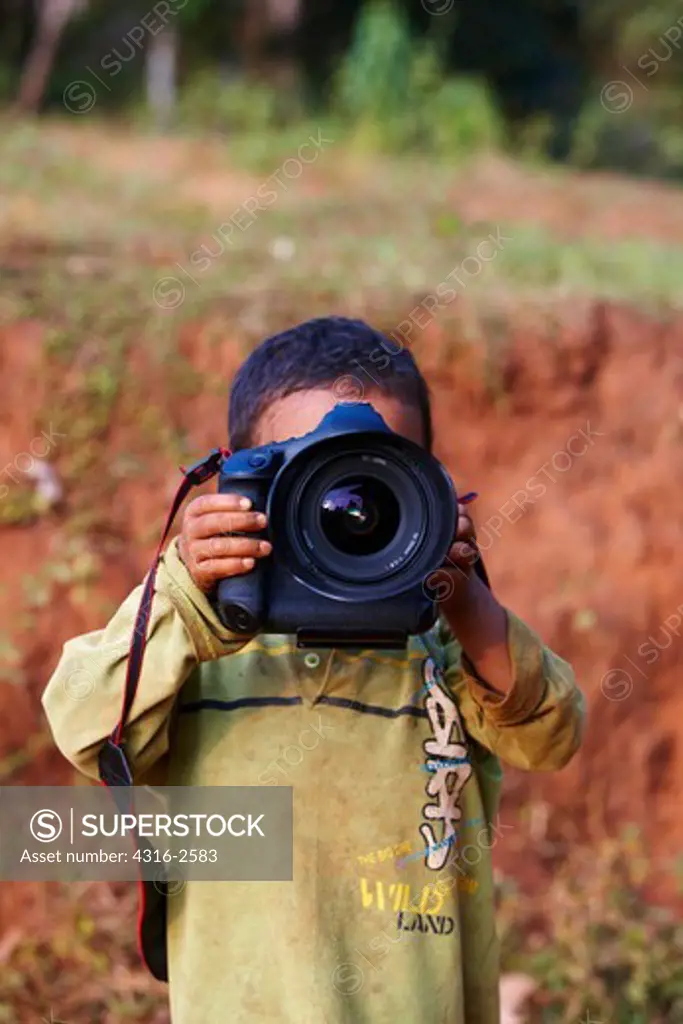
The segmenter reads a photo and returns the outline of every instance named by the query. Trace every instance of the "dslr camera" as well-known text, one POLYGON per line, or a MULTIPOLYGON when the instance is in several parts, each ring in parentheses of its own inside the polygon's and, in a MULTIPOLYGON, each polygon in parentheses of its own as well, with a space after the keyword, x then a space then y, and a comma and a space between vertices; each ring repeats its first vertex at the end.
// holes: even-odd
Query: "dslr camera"
POLYGON ((217 586, 215 601, 220 620, 235 634, 252 635, 259 632, 296 634, 298 647, 405 647, 408 636, 428 631, 437 619, 437 608, 426 581, 443 562, 452 543, 457 522, 457 498, 452 484, 442 465, 427 451, 392 431, 369 403, 338 403, 311 433, 287 441, 236 452, 222 461, 217 491, 237 493, 250 499, 255 510, 267 513, 268 524, 262 535, 273 544, 273 552, 246 575, 223 579, 217 586))

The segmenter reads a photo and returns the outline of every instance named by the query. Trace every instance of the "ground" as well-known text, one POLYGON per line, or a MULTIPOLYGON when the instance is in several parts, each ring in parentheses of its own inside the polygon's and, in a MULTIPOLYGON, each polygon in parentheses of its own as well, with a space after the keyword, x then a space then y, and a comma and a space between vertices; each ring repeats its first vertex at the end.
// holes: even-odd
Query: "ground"
MULTIPOLYGON (((410 345, 427 374, 434 396, 438 451, 460 487, 481 493, 475 509, 486 564, 497 595, 573 664, 587 699, 588 721, 582 754, 558 776, 507 774, 502 817, 517 827, 497 852, 500 869, 529 889, 545 886, 573 846, 596 844, 635 822, 654 859, 646 884, 652 899, 676 905, 672 865, 683 838, 675 797, 683 777, 683 697, 679 683, 683 610, 680 504, 683 425, 683 196, 667 187, 520 165, 488 155, 456 168, 371 160, 309 130, 281 153, 254 158, 223 141, 147 137, 122 127, 54 122, 5 125, 0 180, 0 553, 4 569, 0 602, 0 784, 68 782, 71 773, 52 745, 38 700, 67 637, 99 627, 146 570, 179 475, 177 468, 224 442, 226 395, 230 378, 249 346, 270 330, 320 312, 354 313, 410 345), (54 505, 42 502, 32 475, 35 456, 53 466, 62 494, 54 505), (313 138, 317 157, 288 176, 299 144, 313 138), (269 187, 277 196, 268 207, 247 203, 269 187)), ((51 998, 66 1020, 107 1020, 166 1020, 154 986, 138 971, 126 930, 133 922, 134 896, 127 887, 85 889, 77 901, 51 887, 0 887, 0 1024, 20 1024, 29 1010, 49 1018, 51 998), (75 926, 86 935, 98 927, 87 951, 71 944, 75 926), (60 970, 93 981, 76 990, 60 970)), ((369 369, 360 369, 354 388, 369 384, 369 369)))

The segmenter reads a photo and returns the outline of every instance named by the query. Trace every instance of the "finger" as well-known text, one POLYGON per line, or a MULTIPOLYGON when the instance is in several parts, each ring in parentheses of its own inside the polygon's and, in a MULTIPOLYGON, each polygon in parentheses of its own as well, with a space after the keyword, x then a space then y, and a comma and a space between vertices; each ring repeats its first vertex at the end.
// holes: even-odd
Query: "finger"
POLYGON ((236 532, 256 532, 264 529, 267 523, 267 518, 263 513, 249 512, 214 512, 195 517, 188 521, 186 528, 188 535, 193 539, 200 539, 213 537, 236 532))
POLYGON ((474 540, 476 535, 473 521, 467 513, 463 511, 464 506, 459 506, 459 514, 456 532, 456 538, 460 541, 467 541, 474 540))
POLYGON ((195 499, 188 505, 186 514, 192 516, 201 516, 216 512, 227 512, 243 510, 249 510, 252 506, 252 502, 247 498, 237 494, 226 493, 224 494, 206 494, 195 499))
POLYGON ((245 537, 221 537, 215 536, 205 540, 195 541, 191 546, 191 556, 198 565, 214 559, 229 558, 256 558, 263 557, 271 553, 273 547, 268 541, 245 537))
POLYGON ((468 577, 467 572, 451 562, 429 574, 425 582, 426 586, 425 591, 430 600, 441 603, 450 599, 456 591, 466 582, 468 577))
POLYGON ((213 586, 218 580, 244 574, 253 569, 256 564, 254 558, 224 558, 222 559, 214 559, 203 562, 195 569, 193 576, 200 587, 207 589, 213 586))
POLYGON ((479 550, 474 542, 463 542, 457 541, 451 548, 449 552, 448 559, 460 568, 465 569, 469 569, 480 557, 479 550))

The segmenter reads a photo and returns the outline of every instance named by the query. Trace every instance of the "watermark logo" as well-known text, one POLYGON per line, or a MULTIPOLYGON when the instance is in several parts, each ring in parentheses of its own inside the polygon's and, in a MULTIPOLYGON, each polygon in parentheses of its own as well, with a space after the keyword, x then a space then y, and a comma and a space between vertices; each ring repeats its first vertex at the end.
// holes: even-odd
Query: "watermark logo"
POLYGON ((623 113, 631 107, 634 99, 634 92, 632 87, 627 82, 619 80, 613 80, 603 86, 600 99, 603 107, 610 113, 623 113))
MULTIPOLYGON (((674 22, 658 39, 656 44, 649 48, 647 52, 640 55, 636 63, 640 71, 646 72, 646 77, 651 78, 657 73, 663 63, 667 63, 678 49, 683 38, 683 17, 674 22), (660 48, 664 51, 659 53, 660 48)), ((611 113, 622 114, 632 106, 635 96, 634 88, 628 81, 615 79, 605 84, 601 91, 600 100, 604 109, 611 113)), ((641 77, 626 65, 620 65, 622 69, 639 89, 649 92, 641 77)))
POLYGON ((42 809, 34 813, 30 821, 29 828, 32 835, 36 840, 43 843, 53 842, 61 835, 63 828, 63 824, 61 818, 55 811, 48 809, 42 809))
POLYGON ((365 395, 365 389, 361 380, 355 376, 350 374, 346 374, 336 379, 334 383, 332 390, 337 401, 344 402, 361 402, 365 395))
POLYGON ((333 972, 332 979, 333 987, 342 995, 346 996, 358 993, 363 986, 364 976, 362 969, 355 964, 349 962, 345 962, 337 966, 333 972))
POLYGON ((93 677, 83 669, 77 669, 68 676, 63 682, 63 688, 67 696, 71 699, 77 701, 81 701, 87 699, 94 692, 95 684, 93 677))
POLYGON ((97 98, 97 93, 95 87, 89 82, 85 80, 75 80, 66 87, 63 94, 63 102, 65 107, 70 113, 77 114, 81 114, 88 113, 95 105, 97 98))
POLYGON ((185 889, 188 882, 178 867, 173 866, 170 871, 164 868, 160 868, 153 879, 153 885, 156 891, 163 896, 170 898, 181 894, 185 889))
POLYGON ((611 701, 618 702, 628 698, 631 694, 634 686, 632 677, 629 673, 622 669, 613 669, 606 672, 601 681, 601 691, 606 698, 611 701))
POLYGON ((115 48, 105 54, 99 61, 99 73, 89 66, 84 67, 94 81, 83 79, 74 80, 66 86, 62 98, 65 108, 72 114, 85 114, 92 110, 97 100, 97 90, 95 82, 109 93, 113 91, 106 81, 119 75, 126 64, 141 53, 150 37, 155 37, 166 28, 169 16, 173 17, 188 4, 188 0, 159 0, 122 38, 115 48))
POLYGON ((455 7, 455 0, 421 0, 421 5, 428 14, 436 16, 441 16, 449 13, 455 7))
POLYGON ((619 667, 609 669, 602 678, 600 688, 603 695, 610 701, 619 702, 628 698, 634 690, 634 680, 630 668, 644 680, 648 680, 648 674, 642 667, 642 661, 647 665, 653 665, 659 658, 662 651, 671 647, 674 642, 674 637, 679 638, 683 619, 683 603, 659 625, 656 632, 648 636, 646 640, 637 647, 636 660, 625 654, 624 659, 629 665, 629 670, 619 667))

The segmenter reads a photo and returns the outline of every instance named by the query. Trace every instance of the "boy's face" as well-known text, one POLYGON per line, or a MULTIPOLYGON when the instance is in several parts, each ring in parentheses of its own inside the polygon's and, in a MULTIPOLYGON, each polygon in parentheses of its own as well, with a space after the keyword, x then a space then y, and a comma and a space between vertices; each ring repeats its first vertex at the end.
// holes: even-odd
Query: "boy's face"
MULTIPOLYGON (((285 441, 293 437, 300 437, 314 430, 323 418, 339 401, 333 390, 317 389, 297 392, 273 401, 257 420, 252 437, 252 447, 285 441)), ((391 430, 420 445, 424 445, 425 439, 421 415, 417 409, 381 392, 370 392, 367 400, 382 417, 391 430)))

